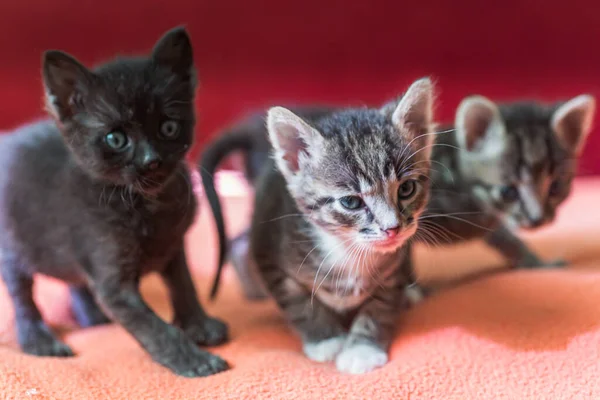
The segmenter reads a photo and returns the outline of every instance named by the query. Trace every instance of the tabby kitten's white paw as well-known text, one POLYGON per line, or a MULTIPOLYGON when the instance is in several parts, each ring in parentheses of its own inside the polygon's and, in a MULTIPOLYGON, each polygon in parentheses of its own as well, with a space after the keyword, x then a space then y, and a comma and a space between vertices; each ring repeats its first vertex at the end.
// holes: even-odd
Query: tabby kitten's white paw
POLYGON ((322 362, 326 362, 333 361, 343 348, 346 339, 345 336, 339 336, 320 341, 321 342, 304 343, 303 350, 306 356, 313 361, 322 362))
POLYGON ((369 372, 388 363, 388 357, 387 352, 373 345, 362 343, 364 344, 357 344, 346 348, 336 357, 336 367, 341 372, 352 374, 361 374, 369 372))

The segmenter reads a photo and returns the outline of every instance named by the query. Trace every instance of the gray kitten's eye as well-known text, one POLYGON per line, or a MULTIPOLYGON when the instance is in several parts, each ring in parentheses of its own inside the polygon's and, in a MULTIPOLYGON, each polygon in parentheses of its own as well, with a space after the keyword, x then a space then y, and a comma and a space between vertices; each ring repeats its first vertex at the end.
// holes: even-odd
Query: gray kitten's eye
POLYGON ((173 120, 165 120, 161 125, 160 130, 161 136, 167 139, 174 139, 178 136, 179 132, 179 123, 173 120))
POLYGON ((417 185, 416 181, 414 180, 405 180, 400 186, 398 190, 398 198, 401 200, 406 200, 410 198, 416 193, 417 185))
POLYGON ((126 149, 128 144, 129 144, 129 140, 127 136, 123 133, 119 131, 114 131, 107 134, 104 139, 107 146, 114 150, 118 151, 122 151, 126 149))
POLYGON ((501 189, 500 193, 504 202, 513 202, 519 199, 519 195, 517 187, 513 185, 508 185, 510 186, 506 186, 501 189))
POLYGON ((360 197, 356 196, 346 196, 339 199, 340 204, 345 208, 349 210, 356 210, 361 208, 365 206, 363 201, 360 197))

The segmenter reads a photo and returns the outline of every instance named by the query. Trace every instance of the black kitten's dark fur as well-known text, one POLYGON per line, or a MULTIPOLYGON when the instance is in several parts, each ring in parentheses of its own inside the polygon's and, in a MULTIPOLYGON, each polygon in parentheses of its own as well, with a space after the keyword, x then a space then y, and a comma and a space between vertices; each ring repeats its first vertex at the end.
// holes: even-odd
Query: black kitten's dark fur
POLYGON ((42 319, 32 297, 33 274, 39 273, 63 280, 70 285, 75 317, 83 327, 108 322, 106 315, 124 327, 157 362, 184 376, 204 376, 228 369, 225 361, 197 347, 196 343, 211 345, 223 342, 227 336, 226 325, 206 315, 199 303, 188 269, 183 244, 184 234, 193 221, 196 205, 184 157, 193 140, 195 77, 190 39, 184 29, 178 28, 167 33, 157 44, 149 57, 118 59, 91 71, 65 53, 50 50, 44 54, 43 72, 48 108, 57 121, 45 121, 24 127, 3 139, 0 161, 0 247, 2 259, 2 275, 14 304, 19 342, 24 352, 44 356, 68 356, 73 354, 68 346, 57 339, 42 319), (176 327, 161 320, 144 302, 138 288, 140 277, 150 271, 160 272, 170 291, 176 327))

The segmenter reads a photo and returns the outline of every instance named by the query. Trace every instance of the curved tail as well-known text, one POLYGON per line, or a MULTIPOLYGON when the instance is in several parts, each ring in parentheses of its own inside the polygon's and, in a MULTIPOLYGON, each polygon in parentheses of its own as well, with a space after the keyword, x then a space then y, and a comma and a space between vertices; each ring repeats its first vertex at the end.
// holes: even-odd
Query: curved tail
POLYGON ((211 209, 214 218, 218 236, 218 246, 219 250, 217 271, 213 283, 209 297, 213 300, 217 293, 220 281, 220 278, 227 254, 227 241, 225 229, 225 225, 220 202, 217 192, 215 188, 214 177, 215 172, 218 166, 227 155, 237 150, 248 152, 252 151, 253 142, 251 133, 244 129, 234 129, 223 134, 210 144, 203 152, 199 165, 199 170, 202 180, 203 187, 211 209))

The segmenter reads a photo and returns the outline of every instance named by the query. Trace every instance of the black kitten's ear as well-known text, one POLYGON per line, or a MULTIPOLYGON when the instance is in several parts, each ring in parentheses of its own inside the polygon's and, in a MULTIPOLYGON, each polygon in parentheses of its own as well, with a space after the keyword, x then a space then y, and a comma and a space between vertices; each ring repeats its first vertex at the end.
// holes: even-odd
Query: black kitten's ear
POLYGON ((83 96, 86 94, 93 79, 93 74, 84 66, 73 57, 61 51, 52 50, 44 52, 43 59, 43 66, 42 71, 46 95, 46 107, 48 111, 61 121, 72 116, 82 104, 83 96))
MULTIPOLYGON (((433 118, 434 90, 432 81, 428 78, 424 78, 414 82, 398 102, 391 116, 392 122, 406 141, 410 142, 414 142, 418 147, 423 149, 422 154, 428 157, 434 140, 433 130, 435 125, 433 118)), ((386 112, 386 107, 389 111, 389 106, 385 106, 381 111, 386 112)))
POLYGON ((281 107, 274 107, 268 110, 267 121, 267 126, 269 137, 275 151, 275 156, 277 164, 281 172, 288 178, 293 175, 298 171, 303 160, 308 160, 308 158, 318 158, 323 145, 323 138, 318 131, 288 109, 281 107))
POLYGON ((470 152, 499 151, 503 149, 505 142, 506 130, 499 110, 495 103, 483 96, 474 95, 466 98, 461 102, 456 112, 455 125, 457 139, 460 147, 470 152))
POLYGON ((193 61, 193 52, 190 37, 184 27, 177 27, 164 34, 154 47, 152 54, 152 58, 157 64, 171 68, 175 72, 179 74, 192 75, 193 61))
POLYGON ((595 112, 595 98, 590 95, 580 95, 567 102, 558 108, 553 114, 551 124, 554 131, 561 144, 574 154, 579 155, 583 149, 587 138, 591 130, 595 112))

